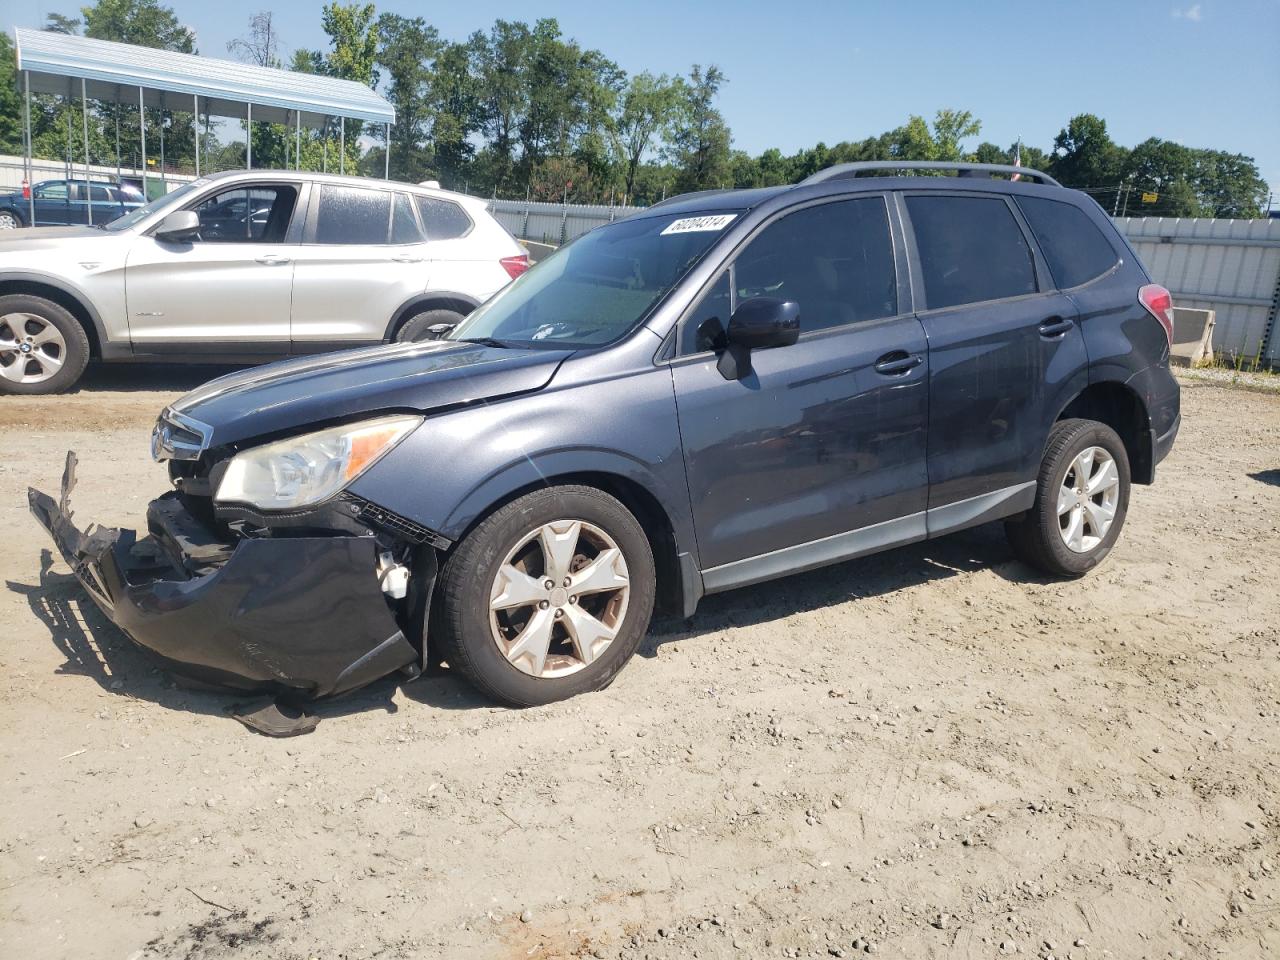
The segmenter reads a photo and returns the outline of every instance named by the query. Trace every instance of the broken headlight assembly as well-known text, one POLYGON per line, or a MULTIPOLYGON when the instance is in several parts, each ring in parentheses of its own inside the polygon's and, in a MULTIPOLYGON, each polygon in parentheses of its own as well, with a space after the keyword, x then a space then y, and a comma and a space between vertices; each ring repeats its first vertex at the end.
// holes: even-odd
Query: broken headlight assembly
POLYGON ((385 455, 422 423, 423 417, 414 415, 395 415, 340 426, 251 448, 236 454, 229 463, 218 485, 214 500, 219 505, 244 504, 263 510, 288 510, 318 504, 337 494, 385 455))

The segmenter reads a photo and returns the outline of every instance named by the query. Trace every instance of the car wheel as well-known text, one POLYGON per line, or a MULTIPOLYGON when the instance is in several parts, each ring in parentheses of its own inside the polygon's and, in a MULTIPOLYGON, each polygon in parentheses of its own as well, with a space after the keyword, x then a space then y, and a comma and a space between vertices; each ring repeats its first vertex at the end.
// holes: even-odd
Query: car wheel
POLYGON ((64 391, 76 383, 87 365, 90 349, 86 332, 79 322, 62 306, 40 297, 19 294, 0 296, 0 393, 21 394, 46 394, 64 391))
POLYGON ((648 628, 655 597, 655 566, 649 543, 639 522, 618 500, 595 488, 568 484, 536 491, 509 503, 486 518, 455 547, 443 569, 432 628, 445 660, 488 696, 516 707, 549 703, 607 686, 636 650, 648 628))
POLYGON ((1046 573, 1063 577, 1080 577, 1095 567, 1108 555, 1123 527, 1130 495, 1130 467, 1124 444, 1112 428, 1095 421, 1072 419, 1055 424, 1048 441, 1037 482, 1035 503, 1029 512, 1018 519, 1005 522, 1007 535, 1018 559, 1046 573))
POLYGON ((403 323, 395 334, 395 342, 419 342, 434 339, 432 328, 441 325, 454 326, 463 319, 462 315, 454 311, 446 309, 433 309, 416 314, 403 323))
POLYGON ((8 210, 0 210, 0 230, 18 229, 23 226, 23 222, 17 214, 8 210))

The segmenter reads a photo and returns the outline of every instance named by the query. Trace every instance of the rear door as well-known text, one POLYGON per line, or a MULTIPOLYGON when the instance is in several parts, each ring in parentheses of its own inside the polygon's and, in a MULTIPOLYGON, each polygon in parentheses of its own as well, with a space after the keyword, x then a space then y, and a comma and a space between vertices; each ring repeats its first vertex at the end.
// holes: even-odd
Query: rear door
POLYGON ((899 288, 894 262, 903 258, 892 231, 887 196, 874 195, 808 206, 781 216, 754 236, 681 323, 679 357, 671 364, 700 557, 708 589, 719 589, 851 555, 881 536, 890 542, 923 537, 926 491, 927 352, 923 329, 910 311, 909 291, 899 288), (752 373, 740 380, 726 380, 717 369, 715 348, 735 304, 756 295, 797 301, 802 332, 796 345, 751 352, 752 373))
POLYGON ((171 242, 144 235, 136 239, 129 253, 126 268, 126 294, 131 336, 136 353, 190 352, 196 345, 214 354, 274 355, 288 353, 293 264, 300 248, 296 240, 294 219, 300 196, 299 183, 265 182, 227 186, 207 193, 189 205, 201 219, 201 233, 193 242, 171 242))
POLYGON ((294 352, 312 352, 349 344, 383 340, 390 321, 402 306, 427 288, 428 252, 410 195, 390 188, 370 188, 324 183, 314 189, 308 226, 295 271, 291 334, 294 352))
POLYGON ((998 194, 930 191, 906 192, 900 197, 911 249, 915 298, 929 345, 929 505, 931 534, 983 519, 985 512, 1029 500, 1049 429, 1064 403, 1087 384, 1087 357, 1073 302, 1056 289, 1020 214, 1010 199, 998 194))

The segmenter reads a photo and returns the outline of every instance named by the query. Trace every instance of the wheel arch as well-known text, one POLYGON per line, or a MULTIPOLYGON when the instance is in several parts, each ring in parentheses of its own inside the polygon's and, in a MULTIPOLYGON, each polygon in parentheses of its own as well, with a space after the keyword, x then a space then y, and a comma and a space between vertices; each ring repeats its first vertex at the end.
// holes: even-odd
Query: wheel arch
POLYGON ((596 488, 614 497, 636 518, 644 531, 654 557, 657 580, 656 610, 675 615, 689 615, 701 594, 701 578, 691 583, 691 574, 696 575, 696 565, 688 553, 684 551, 670 514, 657 493, 631 471, 603 468, 552 471, 535 479, 525 478, 507 486, 501 495, 487 494, 482 507, 477 507, 474 499, 468 509, 469 519, 455 540, 461 540, 487 516, 526 494, 556 486, 579 485, 596 488))
POLYGON ((1153 482, 1155 464, 1152 448, 1150 416, 1145 403, 1135 391, 1124 383, 1112 380, 1091 383, 1068 402, 1055 418, 1055 422, 1072 418, 1088 419, 1106 424, 1118 434, 1124 444, 1129 461, 1132 483, 1149 484, 1153 482))
POLYGON ((40 275, 7 272, 0 275, 0 295, 24 295, 40 297, 58 304, 72 314, 85 330, 89 341, 91 358, 99 359, 103 358, 103 346, 107 341, 105 328, 98 313, 79 293, 69 286, 40 275))
POLYGON ((429 291, 411 299, 396 310, 386 328, 383 339, 388 341, 393 340, 400 327, 410 318, 423 311, 433 309, 446 309, 455 311, 465 317, 479 305, 479 301, 468 295, 451 291, 429 291))

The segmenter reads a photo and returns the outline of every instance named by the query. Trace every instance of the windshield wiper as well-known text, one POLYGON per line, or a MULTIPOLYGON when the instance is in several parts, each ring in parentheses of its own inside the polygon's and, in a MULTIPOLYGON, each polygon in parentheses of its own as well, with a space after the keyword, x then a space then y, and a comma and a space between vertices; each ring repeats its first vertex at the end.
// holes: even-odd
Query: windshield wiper
POLYGON ((471 343, 498 348, 508 348, 509 344, 505 341, 490 337, 479 337, 475 338, 461 338, 454 341, 461 343, 471 343))

